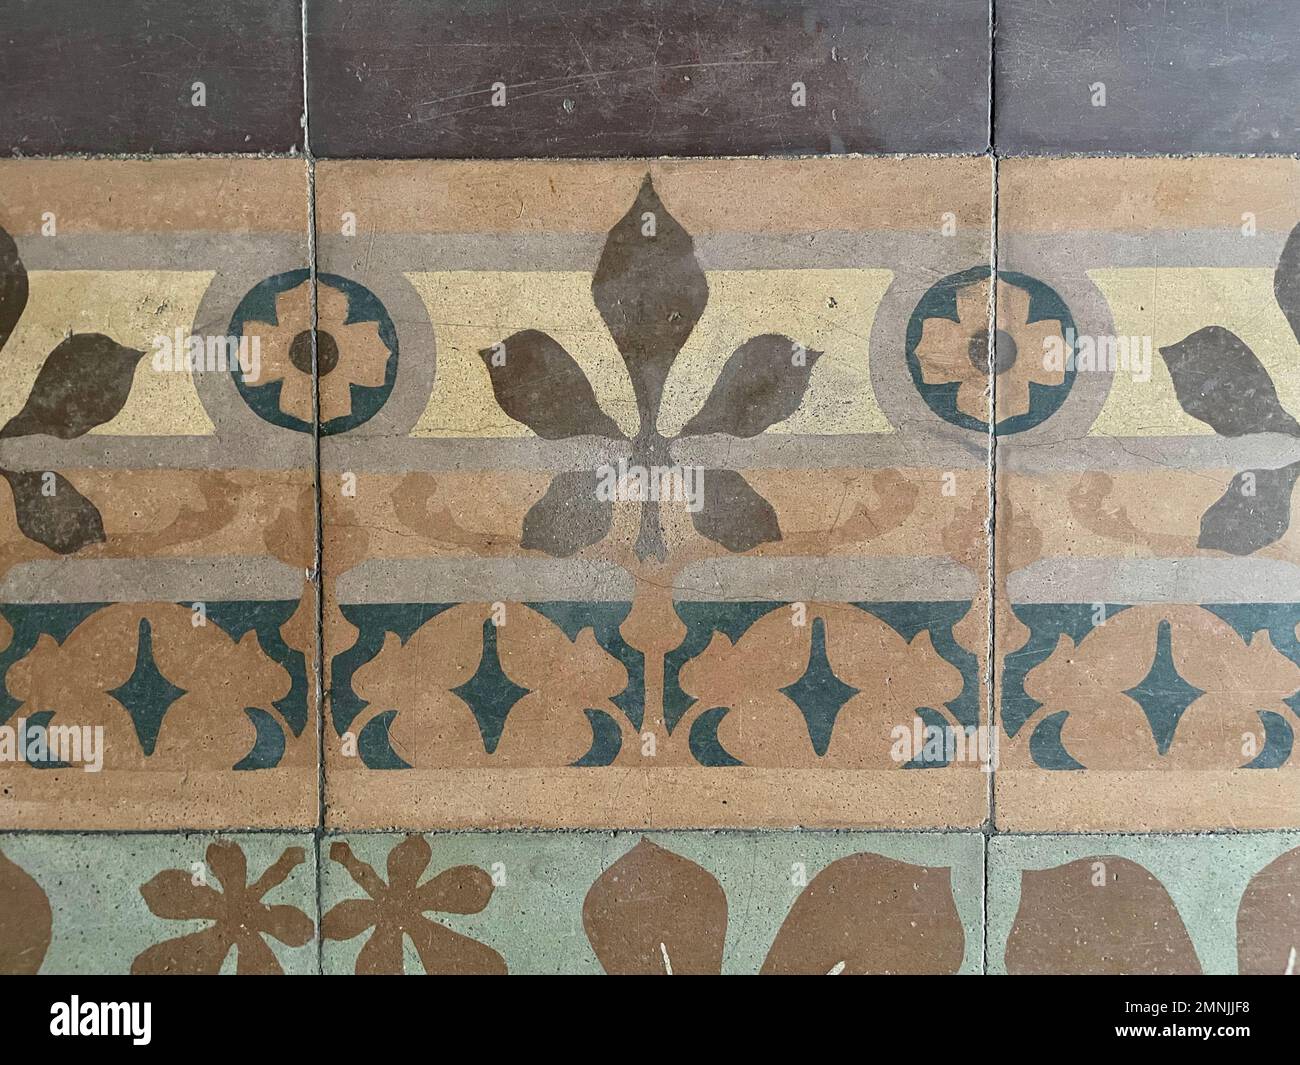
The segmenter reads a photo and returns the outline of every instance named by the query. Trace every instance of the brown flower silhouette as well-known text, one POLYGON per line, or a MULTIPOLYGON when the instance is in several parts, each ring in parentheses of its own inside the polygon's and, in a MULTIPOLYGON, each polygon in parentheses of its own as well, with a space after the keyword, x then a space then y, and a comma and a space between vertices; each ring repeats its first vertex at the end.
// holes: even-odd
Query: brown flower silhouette
POLYGON ((238 949, 237 973, 263 975, 283 973, 278 960, 264 938, 266 934, 292 947, 304 946, 313 936, 314 922, 296 906, 264 904, 263 897, 287 878, 292 869, 306 860, 302 847, 289 847, 253 884, 247 884, 247 862, 242 848, 235 842, 217 841, 206 849, 207 864, 224 889, 223 893, 206 884, 194 884, 190 872, 183 870, 164 870, 139 889, 152 913, 167 920, 211 920, 213 925, 201 931, 171 939, 150 947, 133 960, 133 974, 217 974, 233 946, 238 949))
POLYGON ((321 919, 324 939, 349 940, 372 928, 374 932, 360 950, 354 971, 358 974, 403 974, 403 936, 410 936, 427 974, 450 975, 485 975, 506 973, 505 961, 497 951, 424 916, 429 912, 471 914, 484 910, 495 888, 487 872, 474 866, 457 866, 419 884, 431 860, 431 850, 425 838, 413 834, 391 849, 387 861, 388 883, 384 882, 370 865, 358 859, 345 841, 331 844, 330 859, 343 866, 370 898, 346 899, 335 906, 321 919))
MULTIPOLYGON (((631 207, 609 232, 592 280, 592 298, 620 353, 636 398, 640 426, 631 441, 630 464, 650 469, 672 465, 671 440, 658 432, 657 424, 668 374, 710 299, 707 280, 694 252, 693 238, 665 208, 647 174, 631 207)), ((536 330, 524 330, 479 353, 489 373, 496 400, 503 411, 548 441, 590 435, 614 441, 626 438, 597 402, 592 385, 575 359, 553 337, 536 330)), ((722 435, 749 439, 793 415, 803 401, 814 366, 821 354, 777 333, 752 337, 732 353, 699 412, 683 428, 679 437, 722 435)), ((544 496, 525 514, 521 545, 564 558, 604 538, 611 528, 612 503, 597 496, 597 470, 557 473, 544 496)), ((775 509, 737 471, 711 469, 704 472, 701 509, 690 514, 697 533, 734 553, 783 539, 775 509)), ((636 552, 641 560, 666 558, 657 500, 642 500, 636 552)))
MULTIPOLYGON (((760 972, 766 975, 953 973, 960 967, 965 949, 965 934, 953 899, 949 869, 918 866, 862 852, 831 862, 803 889, 780 928, 760 972)), ((727 925, 727 896, 713 875, 695 863, 643 839, 595 880, 583 903, 583 923, 590 943, 606 972, 613 975, 699 975, 720 973, 727 925)))

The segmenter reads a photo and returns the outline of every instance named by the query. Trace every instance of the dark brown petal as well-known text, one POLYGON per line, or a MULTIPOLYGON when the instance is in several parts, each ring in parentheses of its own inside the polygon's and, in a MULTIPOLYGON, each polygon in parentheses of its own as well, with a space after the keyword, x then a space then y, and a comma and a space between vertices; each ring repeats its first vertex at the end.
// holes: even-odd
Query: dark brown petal
POLYGON ((130 393, 136 366, 143 352, 122 346, 102 334, 77 334, 63 341, 48 355, 37 376, 23 409, 0 430, 0 437, 14 437, 32 434, 46 434, 65 439, 81 436, 91 429, 109 421, 121 411, 130 393))
POLYGON ((1196 330, 1181 342, 1159 349, 1169 368, 1178 401, 1187 413, 1211 426, 1220 435, 1231 437, 1260 432, 1275 432, 1300 435, 1300 424, 1281 406, 1270 373, 1245 343, 1229 330, 1215 325, 1196 330))
POLYGON ((542 551, 553 557, 569 557, 585 547, 598 542, 608 534, 612 521, 612 503, 596 498, 597 476, 594 471, 575 471, 556 474, 543 497, 534 504, 524 516, 521 547, 542 551))
POLYGON ((19 472, 0 470, 12 489, 17 523, 24 536, 60 554, 71 554, 91 544, 105 542, 106 538, 100 513, 93 503, 81 494, 60 474, 53 472, 54 495, 48 496, 43 491, 46 481, 44 471, 19 472))
POLYGON ((1200 974, 1199 961, 1178 911, 1160 881, 1141 865, 1119 856, 1098 856, 1043 870, 1026 870, 1022 873, 1020 905, 1005 950, 1006 969, 1011 974, 1128 974, 1151 975, 1200 974))
POLYGON ((641 418, 639 436, 653 434, 665 379, 673 362, 701 315, 708 300, 708 285, 694 253, 693 239, 663 206, 648 174, 631 208, 610 231, 596 269, 592 286, 593 298, 629 370, 641 418), (646 215, 653 216, 654 235, 646 235, 646 215))
POLYGON ((949 869, 915 865, 874 854, 857 854, 832 862, 811 881, 799 896, 779 930, 761 971, 768 975, 952 974, 960 968, 965 950, 965 932, 953 898, 949 869))
MULTIPOLYGON (((44 959, 52 938, 52 911, 46 894, 34 878, 0 852, 0 975, 31 975, 38 971, 44 959)), ((0 255, 4 249, 0 241, 0 255)))
POLYGON ((1240 556, 1248 555, 1279 540, 1287 531, 1290 525, 1292 496, 1300 469, 1300 462, 1275 469, 1259 469, 1236 475, 1223 495, 1203 513, 1197 547, 1216 549, 1240 556))
POLYGON ((407 933, 413 941, 426 973, 432 975, 506 975, 507 968, 503 957, 492 948, 428 919, 422 919, 407 927, 407 933))
POLYGON ((1237 928, 1238 970, 1242 975, 1300 975, 1300 847, 1283 854, 1254 876, 1247 887, 1238 910, 1237 928))
POLYGON ((372 899, 347 899, 337 904, 324 915, 321 924, 321 933, 323 938, 333 940, 349 940, 362 933, 374 925, 378 919, 379 909, 372 899))
POLYGON ((446 913, 469 914, 481 912, 487 905, 495 888, 490 875, 481 868, 465 865, 448 869, 420 887, 418 894, 420 910, 446 913))
POLYGON ((400 843, 391 849, 387 859, 387 871, 389 890, 406 894, 413 892, 419 880, 429 865, 431 858, 431 848, 423 836, 416 834, 408 836, 400 843))
POLYGON ((727 899, 713 875, 695 863, 644 839, 606 870, 591 886, 583 903, 583 924, 593 949, 607 973, 615 975, 720 974, 727 922, 727 899))
POLYGON ((373 898, 379 898, 386 894, 388 887, 369 864, 358 859, 345 841, 336 841, 331 844, 330 851, 331 860, 345 867, 354 881, 373 898))
POLYGON ((26 307, 28 296, 28 277, 14 241, 9 233, 0 226, 0 349, 6 343, 26 307))
POLYGON ((822 353, 805 349, 784 335, 768 334, 753 338, 739 347, 729 358, 700 411, 682 429, 683 436, 719 433, 745 438, 753 437, 795 413, 806 393, 813 366, 822 353))
POLYGON ((771 504, 752 488, 740 473, 730 470, 705 470, 702 477, 702 508, 691 514, 693 525, 701 535, 733 552, 746 552, 762 543, 781 541, 782 535, 777 516, 771 504))
POLYGON ((546 333, 533 329, 513 334, 503 342, 504 360, 496 360, 494 348, 479 351, 488 370, 497 402, 507 415, 529 427, 539 436, 546 439, 559 439, 583 435, 619 438, 623 436, 616 423, 600 408, 589 380, 580 366, 564 348, 546 333))
POLYGON ((297 866, 304 863, 306 859, 304 847, 293 846, 286 849, 274 864, 268 867, 258 879, 249 889, 249 895, 254 899, 261 899, 272 889, 282 883, 297 866))
POLYGON ((216 975, 233 945, 218 924, 207 929, 159 943, 147 949, 133 960, 131 971, 134 975, 158 975, 173 974, 216 975))
POLYGON ((191 872, 180 870, 164 870, 140 887, 140 891, 149 909, 155 915, 168 920, 199 919, 217 919, 225 913, 225 905, 220 894, 213 888, 205 884, 193 884, 191 872))
POLYGON ((230 840, 217 840, 209 845, 206 852, 207 864, 222 886, 228 898, 240 896, 246 892, 247 876, 246 858, 240 845, 230 840))
POLYGON ((387 924, 378 924, 370 938, 360 949, 356 962, 355 973, 359 975, 399 975, 403 973, 403 934, 400 928, 387 924))

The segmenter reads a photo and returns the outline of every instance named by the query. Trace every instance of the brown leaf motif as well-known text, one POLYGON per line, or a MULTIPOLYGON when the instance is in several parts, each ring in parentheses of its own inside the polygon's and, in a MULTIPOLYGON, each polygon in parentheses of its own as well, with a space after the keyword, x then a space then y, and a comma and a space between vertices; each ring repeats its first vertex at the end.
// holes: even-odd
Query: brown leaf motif
POLYGON ((312 920, 296 906, 267 904, 263 897, 286 880, 294 868, 307 860, 303 847, 290 847, 251 884, 247 883, 247 860, 241 845, 231 841, 215 841, 206 849, 207 867, 221 885, 221 891, 205 883, 195 883, 190 870, 165 869, 139 889, 153 915, 168 920, 210 920, 208 928, 155 944, 133 960, 132 974, 218 974, 232 948, 237 951, 237 973, 241 975, 282 975, 282 966, 266 940, 268 936, 290 947, 301 947, 311 940, 315 930, 312 920))
POLYGON ((1253 877, 1247 887, 1238 909, 1237 930, 1238 971, 1242 975, 1300 975, 1300 848, 1294 848, 1281 855, 1253 877))
POLYGON ((1007 942, 1005 962, 1009 974, 1146 975, 1200 974, 1200 963, 1180 915, 1163 884, 1143 866, 1123 857, 1102 856, 1080 859, 1054 868, 1022 871, 1019 908, 1007 942))
POLYGON ((0 851, 0 975, 31 975, 39 972, 52 938, 52 912, 47 896, 36 880, 0 851))
POLYGON ((429 913, 476 914, 485 909, 495 889, 491 877, 483 870, 473 866, 456 866, 420 883, 433 857, 430 846, 422 836, 412 834, 392 848, 387 858, 387 883, 343 841, 335 841, 330 848, 331 860, 343 866, 367 897, 344 899, 323 916, 321 930, 325 940, 350 940, 370 931, 370 938, 360 947, 355 966, 355 974, 403 974, 403 938, 410 938, 427 975, 505 975, 506 964, 500 953, 425 916, 429 913))
MULTIPOLYGON (((760 972, 764 974, 849 975, 880 973, 951 973, 959 970, 965 951, 965 932, 955 905, 948 870, 919 866, 862 852, 831 862, 803 889, 780 928, 760 972)), ((693 975, 721 973, 727 923, 727 897, 714 876, 703 867, 644 838, 593 882, 583 903, 583 925, 592 948, 607 974, 693 975)))

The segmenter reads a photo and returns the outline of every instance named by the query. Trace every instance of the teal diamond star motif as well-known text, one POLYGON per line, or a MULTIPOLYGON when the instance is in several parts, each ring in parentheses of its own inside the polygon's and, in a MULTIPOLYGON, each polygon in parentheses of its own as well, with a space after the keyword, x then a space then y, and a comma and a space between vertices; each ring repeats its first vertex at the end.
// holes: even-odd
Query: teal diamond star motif
POLYGON ((139 623, 136 664, 132 673, 125 683, 107 693, 122 705, 132 719, 138 739, 146 757, 153 754, 164 717, 171 705, 188 692, 169 682, 159 671, 153 655, 152 632, 149 621, 143 617, 139 623))
POLYGON ((805 719, 814 750, 818 756, 824 756, 828 749, 836 717, 842 708, 860 690, 842 682, 834 673, 827 657, 824 618, 814 618, 809 661, 803 674, 797 681, 779 690, 797 705, 805 719))
POLYGON ((1195 700, 1205 693, 1187 682, 1177 671, 1172 655, 1172 634, 1170 622, 1164 619, 1158 626, 1156 651, 1150 671, 1136 686, 1123 692, 1138 703, 1147 717, 1160 755, 1165 755, 1172 743, 1177 726, 1184 712, 1195 700))
POLYGON ((513 706, 531 690, 517 685, 504 674, 499 658, 496 627, 489 618, 483 625, 483 653, 476 672, 469 680, 450 690, 466 703, 474 714, 484 741, 486 753, 493 754, 498 744, 508 715, 513 706))

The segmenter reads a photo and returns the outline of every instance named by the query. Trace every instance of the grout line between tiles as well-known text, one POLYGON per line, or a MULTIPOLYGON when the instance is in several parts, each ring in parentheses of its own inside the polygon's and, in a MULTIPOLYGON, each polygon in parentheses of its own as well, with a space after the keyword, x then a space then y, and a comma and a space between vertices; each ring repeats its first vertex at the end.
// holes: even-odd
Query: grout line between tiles
POLYGON ((319 370, 318 365, 318 275, 316 213, 315 160, 312 154, 310 136, 310 110, 308 101, 307 0, 301 0, 302 81, 303 85, 302 113, 303 149, 306 162, 307 236, 310 306, 313 423, 314 499, 314 546, 312 570, 312 584, 315 597, 315 634, 313 671, 316 683, 314 700, 317 736, 318 806, 314 839, 316 923, 315 941, 317 973, 323 975, 323 955, 320 928, 323 915, 322 898, 322 841, 325 817, 324 649, 323 628, 324 613, 322 571, 323 543, 323 516, 321 470, 319 370))
POLYGON ((996 0, 989 0, 988 140, 991 172, 989 244, 990 273, 988 319, 989 395, 987 467, 987 577, 986 606, 988 623, 986 677, 989 744, 987 795, 988 813, 983 841, 983 877, 981 942, 982 974, 987 974, 989 967, 989 866, 992 835, 996 833, 996 776, 998 733, 995 717, 997 671, 995 630, 997 614, 996 553, 996 370, 998 239, 998 196, 999 162, 995 149, 996 99, 996 41, 997 21, 996 0))

